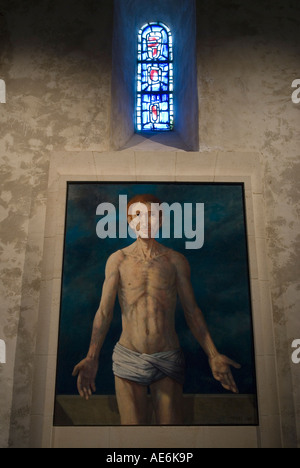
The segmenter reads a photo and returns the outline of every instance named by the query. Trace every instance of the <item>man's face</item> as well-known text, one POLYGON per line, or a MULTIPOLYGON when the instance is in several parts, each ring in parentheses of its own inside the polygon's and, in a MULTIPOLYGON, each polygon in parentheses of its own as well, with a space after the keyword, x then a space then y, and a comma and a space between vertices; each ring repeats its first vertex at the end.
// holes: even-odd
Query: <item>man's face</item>
POLYGON ((133 204, 129 207, 128 214, 128 222, 131 228, 136 234, 136 236, 145 239, 155 238, 160 226, 160 222, 159 209, 149 203, 144 203, 138 202, 133 204))

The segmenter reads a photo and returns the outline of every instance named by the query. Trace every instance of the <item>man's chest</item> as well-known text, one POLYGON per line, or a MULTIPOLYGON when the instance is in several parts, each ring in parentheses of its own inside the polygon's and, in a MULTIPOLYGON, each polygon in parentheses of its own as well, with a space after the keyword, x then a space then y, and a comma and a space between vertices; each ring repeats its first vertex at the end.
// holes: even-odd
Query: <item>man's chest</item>
POLYGON ((122 286, 137 287, 145 285, 149 286, 153 286, 160 289, 168 288, 174 286, 176 279, 176 273, 175 268, 169 260, 164 256, 163 256, 148 260, 143 260, 136 257, 127 256, 120 269, 120 278, 122 286))

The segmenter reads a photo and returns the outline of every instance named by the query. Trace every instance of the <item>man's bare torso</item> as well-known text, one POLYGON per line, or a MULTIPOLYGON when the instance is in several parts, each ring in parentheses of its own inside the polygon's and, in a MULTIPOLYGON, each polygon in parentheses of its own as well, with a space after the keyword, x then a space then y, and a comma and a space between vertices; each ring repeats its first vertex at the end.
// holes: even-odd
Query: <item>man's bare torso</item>
POLYGON ((122 334, 119 343, 130 349, 143 353, 152 354, 158 352, 172 350, 179 348, 179 341, 175 329, 175 310, 177 298, 176 279, 176 268, 174 264, 174 257, 179 254, 156 243, 155 248, 150 258, 143 258, 137 244, 131 246, 119 252, 119 284, 118 293, 122 314, 122 334))
MULTIPOLYGON (((155 241, 155 235, 162 221, 159 211, 153 206, 147 194, 130 203, 136 210, 128 209, 128 222, 137 235, 137 241, 130 246, 111 255, 107 262, 101 300, 99 307, 94 320, 90 347, 86 358, 76 365, 73 371, 75 377, 78 373, 77 386, 80 395, 88 399, 96 391, 95 380, 98 369, 99 356, 112 319, 114 306, 117 293, 121 307, 123 328, 119 343, 127 348, 140 353, 152 354, 165 351, 172 351, 179 348, 179 342, 175 329, 175 309, 178 295, 182 305, 188 325, 208 356, 213 375, 225 389, 238 393, 238 391, 230 370, 230 365, 239 368, 238 364, 218 352, 209 333, 204 317, 196 302, 190 278, 191 274, 189 264, 184 256, 163 246, 155 241)), ((146 387, 115 374, 116 391, 121 418, 121 424, 145 424, 147 420, 147 391, 146 387)), ((155 399, 154 405, 158 424, 170 424, 177 425, 182 423, 182 385, 169 376, 151 384, 151 390, 155 399)))

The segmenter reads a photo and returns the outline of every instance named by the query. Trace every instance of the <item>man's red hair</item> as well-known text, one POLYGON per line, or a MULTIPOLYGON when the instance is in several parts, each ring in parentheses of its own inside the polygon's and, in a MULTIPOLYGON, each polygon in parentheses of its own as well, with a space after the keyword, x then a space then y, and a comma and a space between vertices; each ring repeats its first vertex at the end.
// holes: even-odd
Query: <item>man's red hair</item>
POLYGON ((151 204, 156 204, 160 205, 161 203, 161 201, 155 196, 151 194, 142 194, 134 196, 132 199, 130 199, 127 205, 127 213, 128 215, 129 207, 132 205, 136 203, 151 204))

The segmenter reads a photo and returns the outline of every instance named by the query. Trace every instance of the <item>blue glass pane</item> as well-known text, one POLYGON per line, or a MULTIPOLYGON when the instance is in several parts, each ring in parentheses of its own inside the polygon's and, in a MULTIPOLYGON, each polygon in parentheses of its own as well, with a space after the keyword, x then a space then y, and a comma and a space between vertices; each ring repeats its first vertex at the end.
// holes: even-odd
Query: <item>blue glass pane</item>
POLYGON ((137 85, 136 125, 138 131, 153 131, 172 130, 173 126, 173 67, 172 60, 173 56, 172 43, 172 37, 169 28, 161 23, 151 23, 144 26, 140 31, 138 35, 138 62, 137 85))

